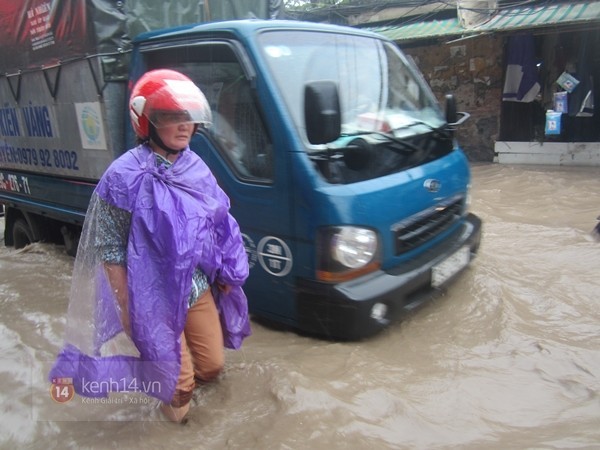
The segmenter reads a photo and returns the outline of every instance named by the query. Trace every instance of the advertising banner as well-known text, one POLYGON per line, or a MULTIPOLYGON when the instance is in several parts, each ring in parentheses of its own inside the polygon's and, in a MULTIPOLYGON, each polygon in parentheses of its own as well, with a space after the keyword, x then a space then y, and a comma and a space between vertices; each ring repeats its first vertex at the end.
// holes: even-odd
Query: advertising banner
POLYGON ((11 73, 31 67, 37 67, 43 65, 50 65, 54 62, 65 59, 70 56, 86 54, 93 49, 94 41, 92 37, 87 15, 88 2, 71 0, 0 0, 0 70, 5 73, 11 73))
POLYGON ((219 0, 172 0, 168 2, 160 2, 156 0, 127 0, 119 2, 112 0, 0 0, 0 74, 12 74, 24 69, 47 66, 74 58, 79 58, 92 54, 128 51, 133 38, 143 32, 189 24, 236 19, 259 18, 263 19, 280 18, 283 12, 283 2, 279 0, 238 0, 234 2, 223 2, 219 0))

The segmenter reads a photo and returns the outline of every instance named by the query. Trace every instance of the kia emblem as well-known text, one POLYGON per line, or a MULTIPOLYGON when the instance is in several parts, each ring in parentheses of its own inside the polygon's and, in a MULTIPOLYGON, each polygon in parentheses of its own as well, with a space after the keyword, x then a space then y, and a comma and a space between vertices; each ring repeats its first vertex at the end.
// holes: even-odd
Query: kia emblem
POLYGON ((424 187, 430 192, 434 193, 439 191, 441 187, 441 183, 439 180, 433 179, 426 179, 424 183, 424 187))

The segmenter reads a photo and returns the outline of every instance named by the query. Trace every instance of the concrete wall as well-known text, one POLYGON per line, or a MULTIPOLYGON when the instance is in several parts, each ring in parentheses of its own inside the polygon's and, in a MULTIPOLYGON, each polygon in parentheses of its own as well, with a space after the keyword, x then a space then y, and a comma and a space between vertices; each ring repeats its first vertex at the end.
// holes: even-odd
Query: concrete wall
POLYGON ((570 143, 564 142, 502 142, 498 141, 495 146, 497 155, 497 162, 504 164, 525 164, 548 165, 579 166, 600 166, 600 143, 596 142, 591 142, 587 143, 583 142, 570 143))
POLYGON ((409 46, 400 46, 405 53, 413 57, 439 101, 443 106, 446 93, 453 93, 456 98, 458 110, 471 113, 470 119, 461 126, 456 136, 470 161, 493 162, 495 153, 494 147, 499 135, 500 123, 501 99, 503 84, 503 38, 496 36, 488 35, 447 43, 432 43, 409 46))

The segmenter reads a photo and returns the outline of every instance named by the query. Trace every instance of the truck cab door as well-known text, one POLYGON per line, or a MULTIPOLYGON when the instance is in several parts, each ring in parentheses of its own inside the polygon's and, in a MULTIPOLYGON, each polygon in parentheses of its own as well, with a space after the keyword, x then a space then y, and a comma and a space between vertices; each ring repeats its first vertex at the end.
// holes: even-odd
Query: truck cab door
POLYGON ((211 106, 213 121, 211 126, 194 137, 190 146, 204 160, 231 201, 231 212, 240 225, 249 259, 250 275, 244 288, 249 299, 250 310, 279 320, 295 316, 292 274, 294 243, 290 186, 292 182, 286 174, 288 153, 282 151, 276 152, 265 114, 258 101, 247 62, 243 63, 240 47, 226 41, 203 42, 193 45, 189 40, 179 46, 162 49, 156 47, 145 53, 147 70, 163 67, 174 69, 190 77, 202 90, 211 106))

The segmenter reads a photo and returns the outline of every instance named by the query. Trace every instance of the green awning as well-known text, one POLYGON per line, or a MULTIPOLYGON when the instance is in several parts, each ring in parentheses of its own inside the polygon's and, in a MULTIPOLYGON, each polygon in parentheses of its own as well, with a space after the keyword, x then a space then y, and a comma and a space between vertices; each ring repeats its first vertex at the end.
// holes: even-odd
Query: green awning
POLYGON ((544 27, 550 27, 572 25, 579 25, 587 23, 600 25, 600 1, 588 1, 586 2, 571 2, 567 3, 505 9, 501 9, 486 22, 476 27, 467 29, 463 28, 457 18, 416 22, 407 24, 372 27, 368 27, 369 30, 383 35, 395 41, 404 41, 436 38, 469 36, 483 33, 528 30, 544 27))

